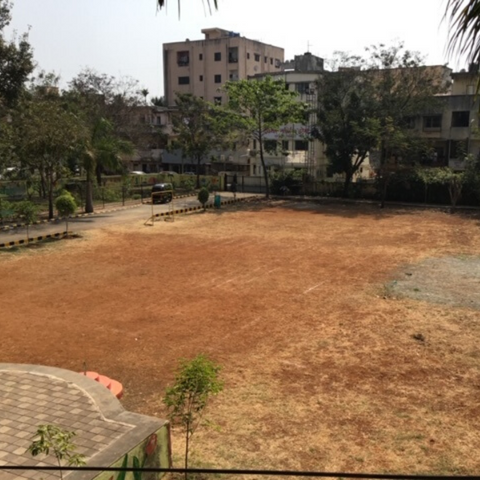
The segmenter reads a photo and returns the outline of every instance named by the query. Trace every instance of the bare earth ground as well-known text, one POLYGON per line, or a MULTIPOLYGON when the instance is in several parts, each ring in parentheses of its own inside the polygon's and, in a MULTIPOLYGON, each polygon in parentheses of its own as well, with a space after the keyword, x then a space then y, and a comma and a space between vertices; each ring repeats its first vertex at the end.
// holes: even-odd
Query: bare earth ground
MULTIPOLYGON (((477 302, 479 289, 480 222, 478 218, 411 210, 383 211, 367 206, 330 206, 276 202, 256 204, 175 218, 175 223, 161 222, 151 229, 138 223, 91 232, 83 238, 22 252, 0 252, 1 361, 44 364, 77 370, 87 367, 121 381, 127 389, 122 403, 130 410, 152 415, 165 416, 161 400, 166 385, 171 381, 179 359, 204 352, 223 365, 224 392, 211 403, 208 417, 218 428, 200 429, 194 441, 194 464, 222 468, 264 468, 345 471, 459 474, 477 474, 480 470, 480 313, 477 302), (435 302, 427 295, 409 299, 407 292, 421 293, 437 276, 430 266, 426 275, 418 265, 427 265, 440 258, 442 281, 435 284, 435 296, 456 290, 461 302, 435 302), (461 276, 462 289, 455 288, 461 276)), ((181 436, 174 432, 175 459, 181 455, 181 436)))

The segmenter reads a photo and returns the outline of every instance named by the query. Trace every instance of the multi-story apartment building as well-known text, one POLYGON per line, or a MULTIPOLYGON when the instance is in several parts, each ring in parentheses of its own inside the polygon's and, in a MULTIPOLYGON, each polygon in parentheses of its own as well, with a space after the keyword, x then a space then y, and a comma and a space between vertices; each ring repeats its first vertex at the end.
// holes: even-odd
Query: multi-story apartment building
MULTIPOLYGON (((304 124, 291 124, 282 126, 278 131, 273 131, 266 134, 264 145, 265 150, 264 157, 266 166, 274 168, 297 168, 304 169, 314 178, 323 178, 326 174, 328 161, 324 153, 324 147, 319 140, 312 137, 312 131, 316 125, 317 80, 324 74, 324 60, 308 52, 303 55, 296 55, 293 60, 283 63, 281 71, 269 74, 275 79, 284 81, 288 89, 297 93, 299 101, 309 105, 310 113, 304 124)), ((258 153, 258 146, 256 141, 252 140, 247 159, 250 166, 250 176, 262 176, 263 172, 258 153)), ((261 79, 270 73, 255 74, 251 79, 261 79)))
POLYGON ((441 102, 438 108, 418 118, 412 119, 412 128, 421 131, 424 138, 428 138, 433 150, 433 154, 431 158, 426 159, 426 163, 432 166, 449 166, 456 170, 463 170, 465 157, 468 153, 478 157, 480 153, 480 139, 478 114, 479 110, 479 101, 476 94, 476 90, 479 78, 476 66, 471 66, 468 72, 464 70, 456 73, 451 73, 452 84, 450 90, 447 94, 440 97, 441 102))
POLYGON ((245 79, 250 76, 257 74, 281 71, 281 66, 284 60, 284 49, 246 38, 237 33, 217 28, 209 28, 201 30, 206 38, 199 40, 168 43, 163 45, 164 87, 166 102, 168 106, 175 106, 175 92, 192 94, 211 102, 220 103, 225 102, 225 95, 221 90, 222 85, 230 80, 245 79))

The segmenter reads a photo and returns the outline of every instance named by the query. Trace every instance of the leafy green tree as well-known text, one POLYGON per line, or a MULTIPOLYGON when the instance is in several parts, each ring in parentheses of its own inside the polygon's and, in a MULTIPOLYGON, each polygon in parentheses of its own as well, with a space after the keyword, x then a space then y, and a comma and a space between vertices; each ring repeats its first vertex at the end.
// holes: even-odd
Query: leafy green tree
POLYGON ((30 225, 34 223, 37 219, 39 210, 37 206, 33 203, 29 201, 25 200, 16 204, 16 207, 15 207, 17 215, 21 217, 25 223, 27 232, 27 245, 29 242, 29 229, 30 225))
POLYGON ((138 85, 138 81, 130 77, 115 78, 106 74, 101 74, 87 67, 69 82, 69 90, 63 94, 80 105, 87 113, 90 124, 94 126, 100 118, 107 120, 113 128, 112 133, 121 140, 128 141, 138 146, 146 137, 151 138, 151 125, 142 124, 138 120, 138 107, 145 105, 144 98, 138 85))
MULTIPOLYGON (((185 469, 188 469, 189 453, 192 437, 199 425, 209 401, 212 396, 217 394, 223 390, 223 383, 219 378, 219 374, 221 367, 213 362, 204 355, 200 354, 191 360, 182 360, 173 386, 167 388, 165 396, 163 400, 169 411, 169 417, 173 424, 179 424, 185 431, 185 469)), ((185 479, 187 479, 187 474, 185 471, 185 479)))
POLYGON ((65 217, 66 225, 66 231, 68 236, 68 220, 69 216, 73 215, 77 210, 77 205, 73 196, 68 192, 63 192, 55 201, 55 206, 60 216, 65 217))
POLYGON ((370 152, 378 147, 380 138, 380 122, 376 115, 376 105, 374 87, 372 79, 366 72, 348 69, 342 71, 326 74, 318 80, 318 110, 317 114, 318 138, 325 144, 325 152, 329 162, 329 173, 337 173, 344 174, 344 183, 343 196, 348 196, 349 188, 354 175, 358 172, 370 152))
POLYGON ((198 97, 188 94, 177 93, 176 98, 176 109, 172 116, 173 131, 176 136, 173 146, 174 149, 180 149, 184 158, 193 158, 197 166, 196 188, 200 188, 200 167, 201 163, 211 151, 223 143, 223 138, 227 133, 233 123, 234 114, 229 112, 198 97))
POLYGON ((209 196, 209 191, 206 187, 202 187, 199 192, 198 195, 198 200, 202 205, 204 209, 205 211, 206 209, 206 203, 208 202, 209 196))
MULTIPOLYGON (((81 466, 86 464, 84 454, 75 453, 76 447, 72 440, 76 433, 68 431, 54 425, 40 425, 32 442, 27 451, 34 457, 41 454, 49 455, 51 452, 55 457, 60 468, 63 461, 68 466, 81 466)), ((60 478, 63 479, 63 471, 59 470, 60 478)))
POLYGON ((437 182, 437 174, 438 168, 434 168, 416 167, 415 172, 416 176, 421 180, 424 186, 424 203, 427 203, 428 195, 428 190, 431 185, 437 182))
POLYGON ((4 221, 9 219, 13 217, 15 213, 15 209, 14 204, 10 202, 4 198, 4 195, 0 195, 0 221, 3 225, 4 221))
POLYGON ((149 142, 152 137, 160 133, 152 130, 150 125, 141 124, 137 118, 137 109, 145 103, 148 93, 146 89, 138 91, 138 81, 128 78, 119 79, 87 68, 78 74, 69 84, 69 91, 65 94, 72 106, 84 120, 90 132, 88 140, 78 154, 86 173, 87 178, 86 187, 86 202, 85 209, 87 213, 93 212, 93 185, 96 178, 97 185, 101 185, 103 173, 108 172, 124 173, 125 169, 123 162, 123 158, 134 153, 134 146, 140 146, 149 142))
POLYGON ((3 31, 5 27, 9 25, 11 20, 11 10, 12 4, 7 0, 0 0, 0 118, 2 113, 2 106, 7 107, 12 106, 18 99, 25 83, 28 77, 34 69, 33 52, 28 40, 28 34, 23 34, 17 39, 13 38, 10 42, 5 37, 3 31))
POLYGON ((30 99, 24 100, 12 114, 12 120, 9 127, 12 148, 11 157, 15 159, 20 168, 38 172, 48 200, 49 218, 53 218, 54 214, 53 195, 55 187, 61 179, 68 175, 67 161, 69 157, 80 149, 88 140, 88 130, 82 120, 63 102, 61 97, 56 97, 37 95, 30 99))
POLYGON ((122 154, 131 154, 134 150, 133 145, 128 141, 123 140, 117 137, 114 133, 112 124, 101 116, 94 124, 90 124, 90 138, 81 155, 83 166, 86 172, 86 199, 85 212, 90 213, 94 212, 93 199, 93 180, 96 172, 97 176, 97 184, 101 186, 101 173, 103 169, 120 169, 122 166, 122 154))
POLYGON ((266 197, 269 198, 270 191, 269 186, 269 177, 264 158, 264 138, 267 131, 276 130, 289 123, 301 122, 305 119, 306 106, 297 100, 298 94, 287 89, 284 80, 275 80, 268 76, 262 80, 244 80, 227 82, 224 88, 229 97, 228 106, 232 111, 241 114, 242 126, 248 137, 257 141, 259 145, 260 158, 263 170, 266 187, 266 197))
POLYGON ((405 49, 401 42, 388 47, 382 44, 365 49, 369 56, 366 62, 366 67, 373 78, 373 83, 375 88, 376 116, 380 124, 380 137, 379 152, 380 166, 378 172, 382 180, 382 189, 381 204, 383 208, 390 175, 397 167, 403 167, 402 163, 413 163, 413 155, 424 148, 422 140, 417 132, 409 128, 408 120, 427 112, 442 108, 438 95, 447 91, 450 84, 443 67, 425 67, 424 58, 417 52, 413 52, 405 49), (389 165, 391 158, 395 158, 395 165, 389 165))
POLYGON ((340 55, 337 71, 323 76, 319 83, 319 108, 318 112, 319 136, 326 145, 326 152, 333 172, 345 174, 344 193, 346 195, 352 178, 369 154, 371 160, 378 159, 378 173, 381 179, 383 207, 390 174, 398 168, 403 168, 405 164, 411 165, 427 146, 419 133, 410 127, 410 119, 442 106, 436 95, 445 92, 448 86, 442 67, 425 67, 421 56, 404 48, 403 43, 388 47, 381 45, 366 48, 367 58, 340 55))
POLYGON ((432 183, 439 183, 444 185, 448 188, 450 199, 452 212, 456 209, 457 205, 460 200, 465 189, 470 187, 478 193, 478 189, 480 184, 480 160, 474 158, 471 154, 465 156, 464 160, 465 164, 465 169, 462 171, 455 171, 448 167, 439 168, 435 169, 431 169, 432 183))

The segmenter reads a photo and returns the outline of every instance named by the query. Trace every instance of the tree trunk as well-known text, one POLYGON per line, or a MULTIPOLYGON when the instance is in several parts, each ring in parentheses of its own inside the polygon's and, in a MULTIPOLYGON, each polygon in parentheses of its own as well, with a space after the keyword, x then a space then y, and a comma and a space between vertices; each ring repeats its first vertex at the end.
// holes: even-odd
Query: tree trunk
POLYGON ((85 195, 85 212, 88 213, 93 213, 94 211, 93 200, 93 187, 92 174, 91 172, 87 170, 86 180, 85 195))
MULTIPOLYGON (((187 426, 186 440, 185 451, 185 464, 184 462, 185 470, 189 469, 188 468, 189 448, 190 434, 189 429, 190 425, 188 423, 187 426)), ((188 475, 186 471, 185 472, 185 480, 188 480, 188 475)))
POLYGON ((196 184, 196 188, 199 189, 200 187, 200 167, 201 157, 197 157, 197 167, 196 184))
POLYGON ((42 198, 46 198, 46 185, 45 179, 43 173, 40 173, 40 195, 42 198))
POLYGON ((48 220, 53 219, 54 215, 53 196, 53 179, 51 175, 49 175, 48 196, 48 220))
POLYGON ((384 209, 387 194, 388 184, 389 179, 387 176, 386 172, 384 171, 382 175, 382 182, 381 197, 381 201, 380 208, 384 209))
POLYGON ((387 155, 385 142, 383 139, 381 143, 380 169, 382 181, 381 196, 381 201, 380 208, 384 209, 385 205, 386 197, 388 184, 388 180, 386 172, 386 166, 385 166, 387 155))
POLYGON ((451 203, 451 214, 455 211, 457 204, 461 197, 462 191, 462 186, 461 184, 459 185, 455 180, 450 183, 449 187, 449 191, 451 203))
POLYGON ((95 169, 95 173, 97 181, 97 185, 101 186, 102 184, 102 179, 101 174, 102 176, 102 171, 101 166, 97 164, 95 169))
POLYGON ((344 198, 348 198, 348 194, 350 189, 351 182, 353 177, 353 173, 349 171, 350 172, 345 172, 345 177, 343 189, 343 196, 344 198))
POLYGON ((269 181, 268 174, 265 163, 264 158, 263 140, 262 136, 261 129, 259 129, 259 140, 260 158, 263 170, 266 192, 266 199, 270 199, 269 181))

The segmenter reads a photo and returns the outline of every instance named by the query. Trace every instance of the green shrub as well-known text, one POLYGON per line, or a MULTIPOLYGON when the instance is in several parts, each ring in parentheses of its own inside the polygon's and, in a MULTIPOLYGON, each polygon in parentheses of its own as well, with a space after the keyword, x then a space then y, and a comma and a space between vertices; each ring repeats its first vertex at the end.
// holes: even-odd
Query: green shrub
POLYGON ((36 221, 38 214, 38 207, 33 203, 29 201, 25 200, 24 201, 18 202, 15 207, 16 212, 18 216, 22 218, 24 222, 28 225, 33 223, 36 221))
POLYGON ((270 180, 271 192, 274 194, 281 194, 287 191, 292 194, 299 194, 302 188, 302 179, 304 172, 303 170, 290 170, 286 171, 276 172, 270 175, 270 180))
POLYGON ((97 200, 102 200, 107 203, 114 202, 118 202, 122 200, 122 190, 121 185, 116 188, 108 187, 104 187, 96 188, 94 194, 94 198, 97 200))
POLYGON ((14 204, 8 201, 1 198, 0 199, 0 222, 2 222, 10 220, 15 217, 16 213, 14 204))
POLYGON ((60 216, 65 217, 67 235, 68 233, 68 217, 76 212, 77 208, 77 205, 73 196, 67 192, 67 193, 60 196, 56 199, 55 204, 57 210, 60 216))
POLYGON ((195 185, 196 183, 194 178, 186 178, 182 180, 181 185, 187 192, 191 192, 195 189, 195 185))
POLYGON ((75 213, 77 209, 77 205, 74 198, 71 194, 67 192, 59 196, 55 201, 55 206, 61 217, 67 217, 75 213))
POLYGON ((29 226, 37 220, 38 212, 38 207, 33 203, 29 201, 25 200, 17 203, 16 208, 17 215, 22 218, 26 225, 27 235, 27 245, 29 240, 29 226))
POLYGON ((198 200, 202 205, 204 209, 206 208, 206 204, 208 201, 210 195, 209 191, 206 187, 202 187, 199 192, 198 195, 198 200))

